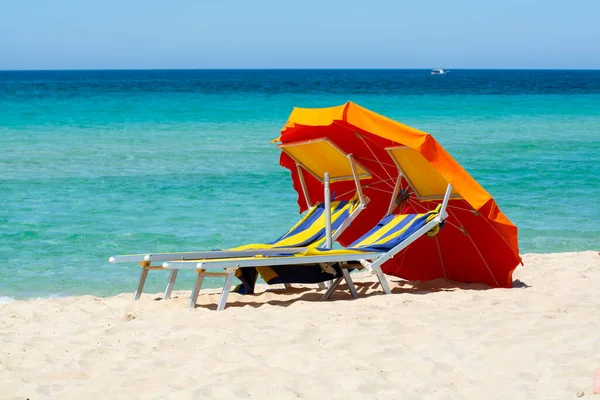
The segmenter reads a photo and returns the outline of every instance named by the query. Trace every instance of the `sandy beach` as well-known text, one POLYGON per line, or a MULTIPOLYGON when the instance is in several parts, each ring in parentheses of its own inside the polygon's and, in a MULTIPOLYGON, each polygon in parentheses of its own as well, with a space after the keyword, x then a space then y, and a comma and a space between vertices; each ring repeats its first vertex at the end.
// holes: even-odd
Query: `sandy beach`
POLYGON ((186 309, 189 291, 177 291, 172 301, 155 301, 161 294, 149 295, 134 303, 128 293, 109 298, 87 296, 29 301, 16 301, 0 306, 0 399, 137 398, 195 399, 200 398, 354 398, 358 399, 487 398, 564 399, 592 396, 593 374, 600 366, 600 256, 595 251, 576 253, 530 254, 523 256, 525 266, 516 269, 514 289, 487 289, 483 286, 446 281, 408 282, 392 277, 393 295, 383 296, 371 275, 356 275, 360 298, 354 301, 346 291, 337 291, 330 301, 319 302, 320 294, 307 286, 287 289, 261 287, 255 296, 231 295, 225 312, 214 312, 219 292, 201 293, 196 310, 186 309))

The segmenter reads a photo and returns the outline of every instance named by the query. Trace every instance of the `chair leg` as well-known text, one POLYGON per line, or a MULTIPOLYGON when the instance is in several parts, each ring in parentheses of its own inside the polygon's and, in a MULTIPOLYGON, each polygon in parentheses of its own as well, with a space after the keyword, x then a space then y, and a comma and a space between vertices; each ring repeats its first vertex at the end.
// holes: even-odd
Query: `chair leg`
POLYGON ((375 272, 382 287, 382 288, 387 295, 390 295, 391 293, 387 280, 379 265, 372 267, 373 268, 373 272, 375 272))
POLYGON ((340 283, 343 278, 344 277, 340 277, 330 282, 331 283, 328 289, 325 293, 322 298, 322 300, 327 300, 335 290, 340 283))
POLYGON ((345 280, 348 286, 350 292, 353 298, 358 298, 358 294, 356 290, 355 286, 347 269, 343 268, 342 269, 342 273, 345 280))
POLYGON ((190 299, 188 304, 188 308, 195 308, 200 289, 201 288, 204 277, 205 270, 198 270, 196 271, 198 275, 194 285, 190 299))
POLYGON ((178 272, 178 270, 171 270, 169 277, 168 285, 167 286, 164 293, 163 300, 166 300, 170 298, 172 293, 178 272))
POLYGON ((292 286, 290 283, 284 283, 284 285, 285 289, 289 289, 293 287, 292 286))
POLYGON ((149 271, 147 267, 150 265, 146 265, 148 266, 142 266, 142 270, 140 276, 136 290, 134 293, 133 300, 135 301, 140 299, 146 279, 149 271))
POLYGON ((322 282, 318 282, 318 289, 320 290, 324 290, 328 288, 326 286, 325 283, 322 282))
POLYGON ((217 308, 217 311, 222 311, 225 307, 227 300, 228 295, 231 289, 232 284, 235 271, 233 269, 229 271, 225 281, 223 288, 223 290, 220 297, 217 308))

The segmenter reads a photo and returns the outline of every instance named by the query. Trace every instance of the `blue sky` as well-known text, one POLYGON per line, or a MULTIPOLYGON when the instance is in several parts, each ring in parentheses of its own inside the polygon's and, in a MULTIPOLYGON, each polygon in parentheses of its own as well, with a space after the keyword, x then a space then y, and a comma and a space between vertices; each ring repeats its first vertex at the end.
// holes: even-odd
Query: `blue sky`
POLYGON ((440 0, 365 0, 361 1, 315 0, 169 0, 0 0, 0 69, 235 68, 571 68, 600 69, 600 0, 440 0))

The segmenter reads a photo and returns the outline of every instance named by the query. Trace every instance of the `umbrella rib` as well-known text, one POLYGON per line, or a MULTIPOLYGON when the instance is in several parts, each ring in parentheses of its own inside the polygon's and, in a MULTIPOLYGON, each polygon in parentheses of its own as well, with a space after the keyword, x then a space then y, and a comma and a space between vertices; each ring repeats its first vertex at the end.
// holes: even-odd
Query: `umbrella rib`
POLYGON ((451 226, 457 229, 463 233, 464 235, 466 231, 462 228, 461 227, 450 222, 446 219, 445 221, 444 219, 444 224, 447 225, 451 226))
POLYGON ((406 179, 404 179, 406 186, 406 187, 401 186, 401 189, 408 192, 411 190, 412 190, 412 188, 409 183, 405 176, 402 176, 406 179))
POLYGON ((396 257, 401 256, 398 266, 392 275, 393 275, 399 272, 402 267, 403 263, 405 259, 406 251, 409 249, 407 248, 403 249, 396 257))
POLYGON ((368 137, 364 138, 367 139, 372 142, 378 146, 380 146, 380 144, 376 142, 372 139, 368 137))
MULTIPOLYGON (((378 146, 382 146, 380 145, 382 144, 378 143, 371 138, 369 137, 365 137, 363 138, 370 141, 374 144, 378 146)), ((400 144, 394 141, 390 140, 390 144, 394 144, 395 145, 400 144)), ((354 133, 362 136, 362 135, 355 132, 354 133)), ((396 165, 394 164, 393 166, 395 167, 396 165)))
POLYGON ((340 198, 347 195, 348 194, 354 192, 356 192, 356 189, 352 189, 352 190, 347 191, 339 195, 336 195, 336 197, 340 198))
POLYGON ((392 176, 389 173, 383 164, 378 158, 371 148, 368 144, 363 136, 356 132, 354 132, 363 142, 365 145, 369 150, 373 156, 375 158, 376 162, 380 164, 382 168, 391 180, 393 180, 392 176))
POLYGON ((507 241, 487 218, 474 209, 467 209, 448 204, 447 208, 452 208, 458 210, 465 211, 473 213, 474 211, 493 229, 509 248, 512 252, 512 247, 508 241, 507 241))
POLYGON ((426 212, 430 211, 428 209, 428 208, 416 201, 411 199, 408 200, 408 201, 411 206, 416 210, 417 207, 416 206, 422 207, 425 211, 426 212))
POLYGON ((440 257, 440 261, 443 272, 445 278, 447 278, 447 275, 444 264, 441 250, 438 238, 438 237, 436 234, 435 238, 439 256, 440 257))
POLYGON ((460 207, 453 205, 448 204, 447 208, 452 208, 458 210, 470 212, 472 213, 472 212, 476 210, 472 209, 468 209, 460 207))
POLYGON ((378 160, 374 160, 362 157, 360 159, 363 163, 366 161, 374 163, 378 163, 382 165, 384 165, 390 167, 396 168, 396 166, 395 164, 385 163, 378 160))
MULTIPOLYGON (((373 175, 378 179, 379 179, 379 182, 376 183, 378 183, 380 182, 385 184, 391 188, 393 189, 394 185, 393 185, 389 183, 388 184, 388 180, 382 178, 378 175, 371 171, 368 171, 373 175)), ((393 180, 393 178, 391 178, 389 179, 393 180)), ((387 171, 386 172, 387 174, 387 171)))
MULTIPOLYGON (((471 210, 459 207, 454 205, 449 204, 448 203, 447 208, 452 208, 458 210, 470 212, 473 212, 473 210, 471 210)), ((430 203, 430 201, 427 201, 427 203, 430 203)), ((426 206, 425 209, 428 209, 426 206)), ((417 204, 419 204, 418 202, 417 204)))
MULTIPOLYGON (((489 266, 477 246, 474 242, 471 237, 466 230, 465 228, 463 232, 466 232, 466 236, 467 236, 482 260, 488 271, 492 277, 497 287, 498 286, 499 286, 498 282, 495 277, 489 266)), ((449 210, 447 210, 449 214, 453 213, 449 210)), ((453 216, 454 218, 458 220, 454 214, 453 216)))
MULTIPOLYGON (((341 127, 348 130, 360 138, 373 156, 375 160, 364 159, 371 162, 375 162, 379 164, 388 176, 390 180, 394 181, 394 178, 392 177, 384 166, 384 165, 377 157, 369 145, 367 144, 363 135, 342 124, 337 124, 341 127)), ((376 177, 383 182, 387 182, 376 174, 371 171, 368 171, 376 177)), ((361 156, 359 161, 362 161, 363 159, 361 156)), ((393 188, 393 184, 389 186, 393 188)), ((376 144, 376 142, 372 142, 376 144)), ((390 165, 392 164, 387 164, 390 165)))
MULTIPOLYGON (((367 143, 364 136, 360 133, 355 131, 349 127, 348 127, 344 125, 340 124, 338 125, 350 131, 362 140, 365 145, 375 159, 376 160, 369 160, 372 162, 376 162, 381 165, 382 168, 386 173, 390 179, 390 180, 394 180, 393 179, 392 177, 384 166, 384 165, 378 158, 371 148, 367 143)), ((372 175, 374 175, 378 178, 383 181, 383 179, 375 174, 372 175)), ((373 141, 373 143, 377 144, 379 147, 379 144, 373 141)), ((361 160, 363 159, 362 157, 361 160)))
MULTIPOLYGON (((387 180, 381 179, 381 180, 376 182, 370 183, 370 185, 374 185, 382 183, 385 183, 386 185, 390 185, 390 181, 388 178, 387 180)), ((394 182, 395 184, 395 181, 394 182)))
POLYGON ((504 237, 504 236, 500 234, 500 233, 491 223, 487 218, 480 214, 479 214, 494 230, 502 239, 510 249, 511 250, 513 250, 512 247, 504 237))
POLYGON ((389 194, 393 193, 393 191, 389 191, 384 189, 378 188, 371 186, 366 186, 363 188, 378 191, 384 192, 385 193, 389 193, 389 194))

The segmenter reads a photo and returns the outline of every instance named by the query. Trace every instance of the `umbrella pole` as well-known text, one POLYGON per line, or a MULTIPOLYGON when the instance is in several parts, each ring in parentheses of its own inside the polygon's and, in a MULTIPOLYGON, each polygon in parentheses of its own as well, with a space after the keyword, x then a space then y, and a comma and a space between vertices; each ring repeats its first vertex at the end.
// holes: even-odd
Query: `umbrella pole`
MULTIPOLYGON (((326 242, 325 247, 328 249, 332 249, 332 234, 331 213, 331 209, 330 202, 331 204, 330 191, 330 175, 327 171, 324 174, 324 199, 325 207, 326 229, 326 242)), ((334 285, 332 280, 327 281, 327 288, 332 289, 334 285)))
POLYGON ((349 217, 338 227, 332 237, 332 242, 336 240, 345 230, 352 222, 358 215, 361 211, 365 209, 369 201, 368 197, 364 197, 362 190, 361 182, 356 170, 355 163, 354 159, 352 154, 348 154, 347 157, 349 161, 352 171, 358 197, 359 197, 359 203, 355 210, 351 213, 349 217))
POLYGON ((330 191, 330 176, 327 171, 324 175, 324 199, 325 207, 326 229, 326 248, 331 250, 332 246, 332 235, 331 214, 331 209, 330 202, 331 204, 330 191))

